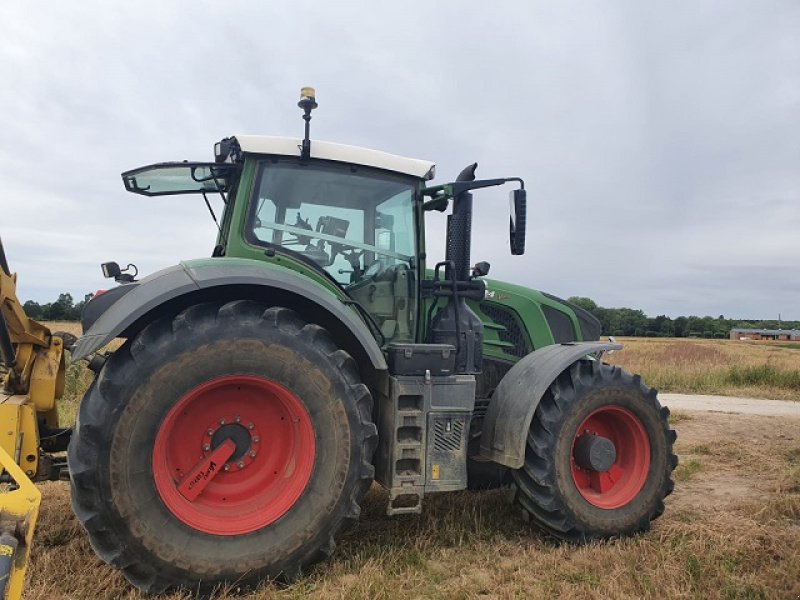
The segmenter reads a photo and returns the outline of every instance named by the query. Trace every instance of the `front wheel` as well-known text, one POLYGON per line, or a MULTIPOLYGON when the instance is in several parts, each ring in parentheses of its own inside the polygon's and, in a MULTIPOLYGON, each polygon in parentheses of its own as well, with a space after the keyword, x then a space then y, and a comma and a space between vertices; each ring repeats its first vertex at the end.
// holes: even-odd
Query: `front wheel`
POLYGON ((154 322, 111 356, 83 400, 69 451, 73 506, 100 558, 120 569, 136 587, 152 593, 178 586, 208 592, 229 581, 246 586, 261 579, 288 578, 334 551, 334 536, 359 517, 359 504, 373 477, 372 457, 378 433, 371 419, 372 399, 351 356, 337 347, 323 328, 303 321, 293 311, 244 300, 221 304, 205 304, 191 307, 174 318, 154 322))
POLYGON ((673 453, 674 431, 669 429, 667 418, 670 412, 658 403, 655 391, 643 385, 638 377, 610 365, 584 360, 576 363, 553 383, 537 408, 529 431, 524 466, 512 473, 516 487, 514 498, 534 525, 562 539, 578 542, 630 534, 648 529, 652 520, 664 513, 664 499, 673 489, 671 474, 677 464, 677 458, 673 453))

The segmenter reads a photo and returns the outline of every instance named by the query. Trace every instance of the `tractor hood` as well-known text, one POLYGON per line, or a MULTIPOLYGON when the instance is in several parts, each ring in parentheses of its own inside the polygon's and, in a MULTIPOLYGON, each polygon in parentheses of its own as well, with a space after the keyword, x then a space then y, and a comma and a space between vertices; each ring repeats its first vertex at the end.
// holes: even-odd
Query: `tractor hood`
POLYGON ((532 289, 496 280, 484 279, 487 286, 484 301, 470 303, 471 307, 479 314, 486 328, 485 342, 487 355, 506 360, 515 360, 534 350, 556 343, 598 340, 601 332, 600 322, 590 313, 556 296, 532 289))

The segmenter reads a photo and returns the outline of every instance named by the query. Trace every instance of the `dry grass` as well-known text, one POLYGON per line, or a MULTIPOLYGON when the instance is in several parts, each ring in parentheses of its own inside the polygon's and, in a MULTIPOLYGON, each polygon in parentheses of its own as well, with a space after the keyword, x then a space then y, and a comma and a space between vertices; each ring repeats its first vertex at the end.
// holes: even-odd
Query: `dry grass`
POLYGON ((608 362, 622 366, 632 372, 640 373, 648 384, 666 392, 717 394, 779 399, 800 400, 800 343, 747 342, 726 340, 643 338, 620 338, 626 348, 607 357, 608 362))
MULTIPOLYGON (((676 449, 681 460, 676 491, 668 500, 667 511, 648 534, 611 543, 574 547, 542 537, 521 520, 505 499, 506 491, 445 494, 426 499, 424 515, 389 519, 385 514, 386 493, 374 485, 367 497, 361 522, 341 540, 333 557, 287 587, 267 584, 252 592, 221 591, 216 598, 254 600, 307 598, 337 599, 502 598, 800 598, 800 424, 799 420, 702 413, 674 413, 670 421, 680 434, 676 449)), ((26 598, 30 600, 60 599, 143 600, 145 596, 133 590, 120 574, 97 559, 70 508, 68 483, 42 483, 44 499, 26 598)), ((641 373, 661 389, 784 397, 780 390, 748 391, 744 388, 718 388, 705 372, 725 369, 733 364, 756 365, 768 360, 783 369, 798 368, 800 352, 766 346, 713 341, 625 340, 626 350, 611 356, 615 361, 641 373)), ((67 422, 90 379, 81 366, 72 366, 62 418, 67 422)), ((163 600, 188 600, 190 593, 172 593, 163 600)))
MULTIPOLYGON (((800 593, 800 423, 779 419, 698 413, 680 424, 678 450, 683 464, 700 466, 688 477, 680 481, 664 515, 647 534, 610 543, 575 547, 552 541, 531 530, 512 510, 503 491, 448 494, 427 498, 423 516, 388 519, 384 514, 386 494, 376 486, 369 492, 361 523, 341 540, 334 556, 288 587, 267 584, 250 593, 222 592, 216 598, 254 600, 307 598, 337 599, 500 598, 797 598, 800 593)), ((70 598, 143 599, 119 574, 96 559, 69 507, 67 483, 43 484, 45 499, 37 539, 27 600, 70 598)), ((175 593, 162 597, 166 600, 187 600, 191 594, 175 593)))

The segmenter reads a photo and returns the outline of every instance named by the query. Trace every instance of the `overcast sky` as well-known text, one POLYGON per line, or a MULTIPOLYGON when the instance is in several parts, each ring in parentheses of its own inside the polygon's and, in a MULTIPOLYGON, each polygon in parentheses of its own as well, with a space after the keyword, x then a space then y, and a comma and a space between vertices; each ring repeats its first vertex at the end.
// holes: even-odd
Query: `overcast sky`
MULTIPOLYGON (((452 180, 466 163, 479 162, 478 177, 522 176, 529 190, 528 250, 521 258, 507 252, 507 191, 477 192, 472 259, 492 262, 492 276, 557 294, 588 296, 604 306, 631 306, 656 314, 800 319, 800 2, 471 2, 350 3, 262 2, 6 2, 0 24, 0 229, 22 298, 50 302, 63 290, 76 296, 110 285, 100 275, 100 261, 135 262, 145 274, 184 259, 210 255, 215 229, 200 196, 150 199, 125 193, 119 175, 123 170, 164 160, 211 160, 214 141, 236 133, 301 135, 302 123, 296 103, 300 86, 315 85, 320 106, 312 122, 312 137, 370 147, 438 162, 437 182, 452 180)), ((443 256, 443 215, 428 218, 429 253, 443 256)))

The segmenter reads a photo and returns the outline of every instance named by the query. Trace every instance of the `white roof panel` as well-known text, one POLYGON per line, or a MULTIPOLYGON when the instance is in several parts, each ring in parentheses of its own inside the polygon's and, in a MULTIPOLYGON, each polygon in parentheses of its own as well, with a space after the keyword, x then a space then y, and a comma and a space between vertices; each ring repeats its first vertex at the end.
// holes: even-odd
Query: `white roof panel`
MULTIPOLYGON (((364 165, 417 177, 429 179, 433 178, 433 162, 399 156, 376 150, 342 144, 312 139, 311 144, 311 158, 364 165)), ((234 136, 243 152, 289 156, 300 156, 301 140, 295 138, 251 135, 237 135, 234 136)))

